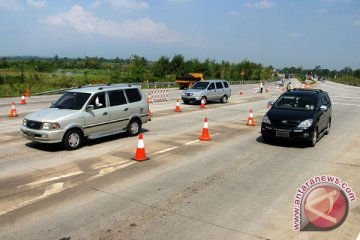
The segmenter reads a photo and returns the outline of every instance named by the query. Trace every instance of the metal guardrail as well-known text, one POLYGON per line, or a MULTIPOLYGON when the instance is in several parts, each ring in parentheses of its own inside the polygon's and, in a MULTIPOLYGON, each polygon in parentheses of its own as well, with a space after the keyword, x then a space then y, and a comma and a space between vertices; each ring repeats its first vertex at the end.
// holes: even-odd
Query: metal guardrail
MULTIPOLYGON (((150 83, 119 83, 122 85, 131 85, 140 86, 140 88, 145 89, 169 88, 177 88, 180 86, 175 82, 152 82, 150 83)), ((34 94, 32 94, 37 96, 39 95, 43 95, 60 94, 65 92, 69 90, 76 89, 82 87, 106 86, 109 86, 109 84, 97 84, 93 85, 88 85, 77 87, 65 88, 57 90, 53 90, 34 94)), ((236 85, 253 84, 257 84, 261 81, 266 82, 270 82, 274 80, 240 80, 238 81, 228 81, 230 85, 236 85)), ((112 84, 115 85, 119 85, 117 84, 112 84)))

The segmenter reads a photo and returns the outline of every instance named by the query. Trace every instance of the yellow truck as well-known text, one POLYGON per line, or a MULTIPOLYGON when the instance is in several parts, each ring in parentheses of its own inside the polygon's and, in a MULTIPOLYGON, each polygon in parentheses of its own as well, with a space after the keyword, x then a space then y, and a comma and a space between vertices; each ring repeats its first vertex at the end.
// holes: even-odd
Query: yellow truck
POLYGON ((184 89, 189 88, 195 83, 199 81, 205 80, 206 79, 204 74, 202 73, 187 73, 181 76, 177 76, 176 79, 176 83, 179 85, 180 89, 184 89))

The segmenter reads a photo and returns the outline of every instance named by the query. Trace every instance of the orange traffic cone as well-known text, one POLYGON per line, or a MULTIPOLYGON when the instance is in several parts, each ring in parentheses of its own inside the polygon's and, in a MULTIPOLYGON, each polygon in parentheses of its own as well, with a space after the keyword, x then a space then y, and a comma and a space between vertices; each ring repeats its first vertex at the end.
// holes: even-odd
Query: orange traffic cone
POLYGON ((208 120, 206 117, 204 121, 204 125, 203 129, 202 134, 199 138, 199 140, 206 141, 211 141, 211 138, 209 134, 208 125, 208 120))
POLYGON ((26 90, 26 97, 30 97, 30 91, 28 87, 26 90))
POLYGON ((144 144, 143 137, 142 133, 139 134, 139 139, 137 148, 135 157, 131 159, 138 161, 143 161, 151 159, 147 157, 146 158, 145 148, 144 144))
POLYGON ((200 108, 205 108, 205 101, 202 97, 201 102, 200 108))
POLYGON ((181 112, 180 105, 180 103, 178 99, 177 101, 175 111, 176 112, 181 112))
POLYGON ((153 103, 153 99, 151 94, 149 92, 147 102, 149 103, 153 103))
POLYGON ((22 95, 21 102, 19 102, 23 105, 27 103, 26 102, 24 95, 22 95))
POLYGON ((12 102, 12 104, 10 114, 9 116, 12 117, 17 117, 17 114, 14 102, 12 102))
POLYGON ((255 124, 253 116, 253 111, 254 110, 250 109, 250 114, 248 120, 247 126, 255 126, 255 124))
POLYGON ((243 91, 244 90, 240 89, 240 95, 243 95, 243 91))

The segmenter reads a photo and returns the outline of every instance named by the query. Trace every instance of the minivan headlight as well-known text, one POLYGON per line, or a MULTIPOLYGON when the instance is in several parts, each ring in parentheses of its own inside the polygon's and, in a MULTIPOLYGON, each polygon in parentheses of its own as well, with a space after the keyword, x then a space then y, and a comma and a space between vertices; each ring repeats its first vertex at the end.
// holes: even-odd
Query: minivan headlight
POLYGON ((60 128, 60 124, 56 122, 55 123, 45 122, 42 124, 42 129, 45 130, 58 129, 60 128))
POLYGON ((271 126, 271 122, 267 115, 266 114, 263 118, 262 122, 266 124, 270 124, 271 126))
POLYGON ((297 127, 297 128, 306 129, 312 126, 313 122, 313 119, 308 119, 300 123, 297 127))

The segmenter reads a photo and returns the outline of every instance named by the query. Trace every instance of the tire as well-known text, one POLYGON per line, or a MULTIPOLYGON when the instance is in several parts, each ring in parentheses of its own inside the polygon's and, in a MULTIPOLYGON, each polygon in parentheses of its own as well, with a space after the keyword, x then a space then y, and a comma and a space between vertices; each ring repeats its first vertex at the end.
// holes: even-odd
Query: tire
POLYGON ((141 128, 141 124, 139 120, 135 119, 134 119, 130 121, 127 127, 127 132, 129 136, 137 136, 140 132, 141 128))
POLYGON ((271 140, 271 138, 267 136, 262 135, 263 142, 265 143, 269 143, 271 140))
POLYGON ((315 147, 318 137, 318 131, 316 127, 313 133, 313 136, 310 142, 310 146, 313 147, 315 147))
POLYGON ((227 103, 228 99, 227 95, 225 95, 220 99, 221 103, 227 103))
POLYGON ((74 150, 78 149, 82 147, 84 142, 84 138, 83 134, 80 130, 74 129, 66 132, 63 139, 63 144, 67 150, 74 150))
POLYGON ((185 100, 183 100, 184 105, 185 104, 189 104, 189 101, 185 100))
POLYGON ((330 133, 331 121, 329 118, 327 125, 327 127, 324 134, 327 135, 330 133))

